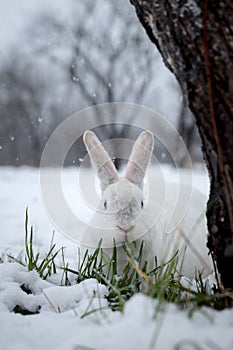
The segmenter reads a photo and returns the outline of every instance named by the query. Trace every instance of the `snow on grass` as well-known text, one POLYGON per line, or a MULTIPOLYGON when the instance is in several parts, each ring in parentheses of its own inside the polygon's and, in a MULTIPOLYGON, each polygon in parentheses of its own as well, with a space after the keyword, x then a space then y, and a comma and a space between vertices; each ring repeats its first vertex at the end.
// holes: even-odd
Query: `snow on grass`
MULTIPOLYGON (((107 299, 108 291, 107 287, 99 283, 94 279, 88 279, 77 284, 71 279, 72 286, 60 286, 62 277, 60 272, 43 280, 35 270, 29 272, 27 267, 14 262, 9 263, 5 254, 0 267, 0 340, 1 348, 6 350, 49 349, 70 349, 74 350, 107 349, 115 350, 124 349, 130 350, 141 349, 180 349, 231 350, 233 346, 233 309, 218 311, 204 307, 197 309, 190 318, 188 310, 180 310, 176 305, 169 303, 163 303, 139 293, 126 302, 123 313, 109 309, 107 299)), ((54 229, 46 214, 41 201, 39 183, 39 175, 37 170, 26 168, 19 169, 3 168, 0 172, 0 185, 1 189, 0 198, 2 204, 0 214, 1 230, 0 253, 10 254, 24 261, 24 226, 25 208, 29 207, 30 222, 34 227, 35 248, 42 256, 48 252, 52 235, 54 229)), ((69 266, 77 269, 77 249, 75 244, 56 232, 54 238, 56 249, 65 246, 65 259, 69 262, 69 266)), ((194 175, 194 183, 204 194, 208 193, 208 182, 206 174, 198 170, 194 175)), ((76 169, 68 169, 64 178, 69 188, 70 179, 76 176, 76 169)), ((175 173, 167 167, 165 173, 171 180, 175 178, 175 173)))

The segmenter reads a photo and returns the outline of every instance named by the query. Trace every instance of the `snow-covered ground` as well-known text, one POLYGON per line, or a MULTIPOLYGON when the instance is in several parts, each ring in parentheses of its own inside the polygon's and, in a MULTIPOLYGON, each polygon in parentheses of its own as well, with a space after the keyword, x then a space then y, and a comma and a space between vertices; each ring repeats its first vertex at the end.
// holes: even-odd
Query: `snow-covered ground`
MULTIPOLYGON (((198 311, 189 319, 187 311, 182 311, 172 304, 166 304, 161 311, 156 311, 157 301, 140 294, 134 296, 127 302, 123 313, 111 311, 108 307, 106 297, 107 289, 92 279, 69 287, 59 286, 61 279, 61 273, 47 281, 41 280, 35 271, 27 272, 26 268, 16 263, 9 263, 5 262, 0 264, 0 345, 3 350, 52 349, 84 350, 93 349, 133 349, 182 349, 231 350, 233 346, 233 310, 214 311, 205 307, 198 311), (17 305, 38 314, 25 316, 13 312, 17 305), (22 285, 26 285, 32 293, 28 294, 22 289, 22 285), (94 309, 100 310, 84 316, 94 309)), ((42 254, 48 251, 54 228, 47 215, 43 205, 40 190, 38 170, 27 168, 16 169, 12 168, 0 168, 0 199, 1 203, 0 218, 1 231, 0 246, 0 254, 5 253, 17 256, 23 251, 24 241, 24 228, 25 208, 29 207, 29 219, 35 230, 34 239, 35 245, 42 254)), ((77 249, 74 243, 62 236, 59 232, 55 232, 54 241, 57 247, 66 246, 65 259, 75 266, 77 254, 77 249)), ((77 169, 66 169, 63 176, 65 197, 73 203, 76 199, 76 193, 72 190, 73 180, 77 175, 77 169)), ((201 170, 194 171, 193 183, 205 197, 208 193, 208 183, 207 174, 201 170)), ((164 168, 165 178, 175 182, 177 177, 176 172, 170 168, 164 168)), ((190 174, 187 170, 183 172, 183 180, 190 181, 190 174)))

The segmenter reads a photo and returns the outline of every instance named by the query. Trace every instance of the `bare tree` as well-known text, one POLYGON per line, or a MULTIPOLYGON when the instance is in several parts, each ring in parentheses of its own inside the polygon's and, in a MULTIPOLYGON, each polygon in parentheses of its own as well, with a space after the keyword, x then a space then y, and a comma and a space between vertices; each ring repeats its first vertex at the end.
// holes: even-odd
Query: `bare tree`
POLYGON ((85 2, 73 3, 71 20, 66 24, 63 19, 57 18, 56 14, 52 15, 45 14, 38 18, 35 27, 35 33, 33 33, 39 43, 36 49, 49 57, 54 64, 60 64, 64 71, 66 76, 71 80, 76 91, 80 92, 87 106, 105 102, 124 101, 134 101, 138 103, 142 103, 151 83, 154 69, 152 64, 153 56, 151 53, 151 46, 144 42, 144 33, 135 24, 133 16, 129 11, 125 13, 125 8, 120 7, 118 2, 111 2, 104 0, 98 2, 98 4, 92 0, 86 0, 85 2), (134 54, 136 47, 139 51, 143 50, 144 55, 135 60, 134 54), (136 73, 140 70, 145 70, 145 76, 141 77, 136 73), (48 33, 56 34, 52 36, 49 48, 48 45, 48 33))
MULTIPOLYGON (((177 128, 179 135, 181 135, 184 142, 187 148, 189 155, 191 158, 193 162, 200 162, 200 159, 202 159, 201 151, 201 147, 196 146, 201 144, 201 142, 200 137, 197 129, 195 119, 188 106, 184 98, 183 98, 181 102, 177 128)), ((184 167, 186 166, 187 160, 185 156, 181 155, 180 159, 178 159, 177 163, 179 167, 184 167)))
MULTIPOLYGON (((32 160, 27 159, 27 163, 33 165, 38 164, 41 153, 41 137, 47 139, 48 135, 61 119, 61 109, 64 118, 80 109, 101 103, 108 102, 128 101, 142 104, 152 81, 154 55, 151 51, 151 44, 145 42, 143 30, 136 23, 129 7, 123 9, 118 2, 85 0, 77 2, 71 2, 69 20, 65 21, 58 13, 41 13, 35 16, 29 25, 22 54, 14 52, 12 56, 18 58, 3 68, 4 73, 0 80, 6 82, 3 91, 8 94, 8 101, 5 105, 7 110, 14 109, 12 116, 7 122, 8 128, 5 135, 14 129, 16 114, 20 113, 21 125, 28 125, 24 129, 28 135, 16 139, 7 146, 11 149, 20 147, 18 143, 29 136, 31 140, 29 144, 32 149, 32 160), (144 55, 135 59, 135 52, 136 48, 143 51, 144 55), (145 70, 145 78, 137 75, 138 70, 145 70), (47 130, 43 129, 44 119, 46 113, 47 130), (57 103, 57 114, 49 113, 54 110, 57 103), (17 101, 21 105, 16 108, 17 101), (130 32, 130 37, 124 34, 130 32), (42 118, 43 123, 38 123, 42 118), (110 23, 112 28, 109 32, 110 23), (21 75, 17 74, 21 70, 21 75)), ((128 129, 124 125, 114 124, 114 109, 111 114, 112 121, 99 129, 102 139, 125 137, 128 129)), ((101 125, 105 124, 104 116, 97 116, 97 124, 101 125)), ((132 115, 123 121, 130 124, 136 115, 132 115)), ((16 158, 22 161, 22 155, 16 158)))
POLYGON ((40 91, 43 91, 43 86, 41 86, 41 81, 33 79, 32 78, 29 66, 26 74, 19 66, 14 57, 2 70, 1 79, 2 81, 0 98, 1 102, 1 131, 4 147, 2 154, 4 154, 6 149, 10 155, 9 160, 13 161, 13 165, 19 165, 23 162, 25 162, 25 157, 28 158, 26 163, 32 165, 38 165, 42 146, 42 142, 40 133, 38 129, 40 125, 41 115, 40 91), (26 151, 30 148, 30 152, 26 151))
POLYGON ((31 56, 28 57, 27 53, 14 49, 9 56, 9 60, 4 64, 1 70, 0 101, 0 113, 1 117, 0 121, 1 153, 1 164, 14 165, 16 166, 26 164, 33 166, 38 166, 40 162, 40 158, 47 139, 49 135, 59 123, 61 119, 61 107, 58 102, 54 90, 53 93, 53 101, 49 98, 54 82, 48 83, 45 72, 31 60, 31 56))
POLYGON ((232 154, 233 144, 233 97, 232 93, 233 61, 233 38, 232 34, 233 12, 233 2, 226 0, 216 2, 212 0, 173 1, 151 0, 142 1, 138 0, 130 0, 136 9, 138 16, 148 35, 160 51, 167 66, 176 76, 192 111, 196 119, 203 146, 203 151, 209 172, 211 183, 211 190, 207 210, 208 227, 209 231, 208 246, 220 272, 223 285, 227 288, 233 288, 233 158, 232 154))
MULTIPOLYGON (((145 35, 135 21, 134 16, 130 8, 125 6, 125 1, 121 0, 109 2, 108 0, 87 0, 83 2, 72 2, 70 21, 65 22, 60 16, 45 14, 36 19, 34 37, 37 38, 36 52, 43 55, 49 59, 50 63, 58 65, 64 73, 64 79, 69 79, 69 92, 78 103, 79 108, 106 102, 126 101, 143 104, 148 93, 159 75, 158 68, 154 63, 156 55, 159 60, 158 52, 152 49, 151 43, 145 41, 145 35), (137 73, 143 71, 143 76, 137 73), (52 36, 47 37, 50 32, 52 36), (140 55, 141 51, 145 54, 140 55)), ((174 112, 174 116, 178 121, 178 127, 190 153, 194 155, 194 148, 201 143, 197 136, 195 124, 187 107, 180 98, 180 110, 174 112), (189 123, 184 122, 185 116, 189 116, 189 123)), ((124 125, 120 127, 113 124, 107 124, 101 130, 105 138, 126 137, 128 130, 124 125)), ((168 89, 176 89, 182 94, 176 84, 169 84, 168 89)), ((98 116, 99 124, 105 124, 104 116, 98 116)), ((125 122, 130 123, 135 119, 135 115, 131 115, 125 122)), ((185 165, 186 160, 180 159, 180 166, 185 165)), ((154 103, 155 109, 158 102, 155 98, 154 103)), ((114 124, 114 110, 111 117, 114 124)))
MULTIPOLYGON (((112 1, 104 0, 87 0, 83 1, 70 1, 66 9, 70 12, 64 16, 58 12, 37 13, 27 26, 25 41, 9 53, 9 59, 1 69, 1 90, 0 103, 1 125, 0 146, 5 149, 1 153, 1 164, 23 164, 38 165, 42 149, 49 135, 61 121, 71 114, 85 107, 106 102, 130 102, 138 104, 148 104, 148 98, 148 92, 156 86, 156 96, 149 104, 152 108, 157 109, 161 102, 159 85, 161 64, 157 52, 151 43, 146 41, 144 31, 136 21, 130 7, 125 0, 112 1), (157 65, 153 64, 158 57, 157 65), (138 73, 144 71, 143 75, 138 73)), ((106 124, 106 118, 102 115, 97 115, 96 124, 103 125, 95 131, 102 140, 129 137, 129 128, 125 127, 125 123, 133 123, 137 115, 123 116, 121 125, 115 123, 115 114, 113 105, 110 122, 106 124)), ((182 101, 179 90, 174 79, 172 83, 167 81, 167 88, 172 96, 176 95, 177 102, 176 107, 172 113, 177 121, 177 112, 183 117, 182 101)), ((192 150, 197 139, 187 136, 187 146, 192 150)), ((180 129, 184 135, 188 126, 187 123, 180 123, 180 129)), ((75 149, 69 157, 71 161, 75 160, 75 149)), ((77 152, 82 145, 78 142, 77 152)), ((181 159, 180 164, 185 164, 185 160, 181 159)))
MULTIPOLYGON (((50 63, 58 65, 63 72, 64 79, 68 80, 68 89, 70 93, 78 102, 79 108, 106 102, 133 102, 142 104, 155 74, 153 66, 154 56, 151 51, 151 45, 145 42, 143 32, 135 23, 133 15, 130 11, 125 12, 125 7, 120 6, 119 2, 115 1, 111 2, 104 0, 96 2, 92 0, 87 0, 79 3, 73 2, 71 21, 67 23, 53 15, 44 14, 36 20, 34 36, 37 38, 36 53, 40 54, 49 59, 50 63), (48 39, 47 33, 56 33, 55 37, 51 38, 49 49, 47 45, 48 39), (135 50, 145 53, 135 59, 135 50), (144 76, 138 75, 140 70, 144 70, 144 76)), ((128 129, 123 125, 114 125, 114 110, 112 116, 112 122, 99 130, 106 138, 112 138, 125 137, 128 129)), ((98 116, 99 125, 105 124, 104 116, 98 116)), ((131 115, 124 123, 131 123, 136 115, 131 115)))

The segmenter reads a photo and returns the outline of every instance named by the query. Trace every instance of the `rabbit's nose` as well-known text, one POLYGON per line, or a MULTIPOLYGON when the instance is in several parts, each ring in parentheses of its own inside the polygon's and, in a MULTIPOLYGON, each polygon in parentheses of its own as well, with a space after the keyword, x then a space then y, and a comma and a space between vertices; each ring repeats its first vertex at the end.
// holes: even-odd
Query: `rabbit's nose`
POLYGON ((118 228, 126 234, 129 234, 127 233, 133 229, 133 225, 122 226, 118 225, 117 226, 118 228))

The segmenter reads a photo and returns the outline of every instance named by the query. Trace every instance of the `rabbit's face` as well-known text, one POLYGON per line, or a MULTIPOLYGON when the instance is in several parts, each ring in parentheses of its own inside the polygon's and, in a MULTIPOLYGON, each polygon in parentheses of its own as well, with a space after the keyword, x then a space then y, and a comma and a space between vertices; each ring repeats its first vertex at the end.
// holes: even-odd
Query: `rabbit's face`
MULTIPOLYGON (((149 131, 142 132, 138 137, 133 147, 124 178, 120 178, 113 162, 99 140, 93 132, 88 130, 84 134, 83 139, 91 159, 93 165, 97 172, 100 182, 102 193, 101 211, 106 214, 105 219, 114 225, 113 229, 117 228, 117 232, 123 233, 127 241, 131 233, 135 235, 135 231, 136 227, 139 228, 141 219, 137 220, 143 209, 143 196, 142 192, 145 173, 150 160, 154 145, 153 134, 149 131)), ((141 234, 142 230, 140 228, 139 233, 141 234)))
POLYGON ((116 226, 125 233, 126 233, 132 229, 137 218, 141 213, 143 209, 143 195, 141 189, 136 185, 126 179, 121 179, 107 187, 102 196, 103 200, 103 209, 107 215, 111 215, 112 219, 116 226))

